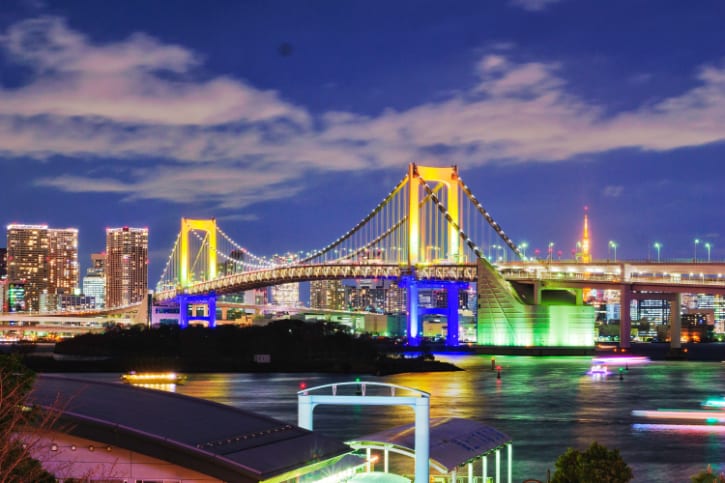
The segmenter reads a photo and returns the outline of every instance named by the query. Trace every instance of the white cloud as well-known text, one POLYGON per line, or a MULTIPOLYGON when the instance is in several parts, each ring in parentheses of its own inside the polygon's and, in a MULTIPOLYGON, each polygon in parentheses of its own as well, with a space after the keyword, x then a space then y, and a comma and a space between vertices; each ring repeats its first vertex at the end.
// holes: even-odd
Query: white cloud
POLYGON ((191 69, 201 61, 198 57, 183 47, 162 44, 149 36, 136 34, 121 42, 95 47, 83 35, 69 29, 63 20, 54 16, 23 21, 10 27, 0 42, 13 59, 34 69, 37 76, 35 81, 18 89, 0 90, 0 116, 34 116, 41 115, 98 117, 119 123, 139 123, 181 125, 213 125, 232 122, 254 122, 285 119, 303 126, 309 122, 309 115, 305 110, 280 100, 274 91, 260 91, 241 81, 223 77, 201 82, 191 80, 191 69))
POLYGON ((194 69, 203 60, 190 50, 138 34, 116 43, 97 45, 56 18, 43 18, 15 24, 0 39, 0 45, 16 60, 34 68, 35 76, 28 84, 0 91, 0 156, 10 159, 18 155, 47 160, 55 155, 84 158, 103 167, 113 158, 117 172, 99 177, 64 176, 38 181, 43 185, 74 192, 113 192, 129 199, 162 199, 183 204, 207 200, 222 206, 240 207, 257 201, 290 195, 307 173, 385 168, 404 171, 407 163, 479 165, 491 162, 555 162, 579 155, 629 147, 647 150, 667 150, 725 140, 725 64, 703 66, 695 78, 696 87, 659 102, 606 117, 606 108, 571 94, 556 62, 516 62, 510 52, 484 56, 471 70, 474 82, 469 90, 404 110, 388 109, 375 116, 330 110, 314 121, 305 108, 285 101, 277 93, 258 89, 232 77, 194 79, 194 69), (243 194, 256 189, 254 197, 243 194))

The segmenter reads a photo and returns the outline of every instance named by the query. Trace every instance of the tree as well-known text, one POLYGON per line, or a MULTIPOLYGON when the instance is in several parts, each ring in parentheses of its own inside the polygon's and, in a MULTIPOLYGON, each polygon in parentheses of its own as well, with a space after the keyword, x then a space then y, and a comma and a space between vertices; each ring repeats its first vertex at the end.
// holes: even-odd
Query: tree
POLYGON ((694 483, 721 483, 725 482, 725 474, 721 473, 717 476, 713 474, 711 465, 708 465, 705 470, 691 477, 691 481, 694 483))
POLYGON ((5 483, 25 482, 30 481, 42 483, 49 482, 55 482, 55 477, 42 468, 39 461, 32 458, 30 451, 37 440, 31 437, 19 437, 21 431, 27 435, 29 429, 34 430, 49 426, 51 414, 42 414, 25 406, 26 399, 32 387, 34 379, 34 373, 24 366, 17 356, 0 355, 0 482, 5 483))
POLYGON ((580 452, 572 448, 568 448, 565 453, 560 456, 555 463, 556 469, 552 479, 552 483, 577 483, 585 481, 589 483, 627 483, 633 479, 633 474, 631 469, 621 457, 618 449, 610 450, 604 446, 599 444, 595 440, 586 451, 580 452))

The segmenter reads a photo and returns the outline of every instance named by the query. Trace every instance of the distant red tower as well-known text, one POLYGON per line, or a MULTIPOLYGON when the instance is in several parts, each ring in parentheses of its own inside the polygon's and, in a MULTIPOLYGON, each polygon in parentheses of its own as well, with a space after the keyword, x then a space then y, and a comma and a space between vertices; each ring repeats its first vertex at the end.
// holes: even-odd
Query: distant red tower
POLYGON ((588 206, 584 206, 584 217, 583 234, 581 244, 580 262, 587 263, 591 262, 590 243, 588 224, 588 206))

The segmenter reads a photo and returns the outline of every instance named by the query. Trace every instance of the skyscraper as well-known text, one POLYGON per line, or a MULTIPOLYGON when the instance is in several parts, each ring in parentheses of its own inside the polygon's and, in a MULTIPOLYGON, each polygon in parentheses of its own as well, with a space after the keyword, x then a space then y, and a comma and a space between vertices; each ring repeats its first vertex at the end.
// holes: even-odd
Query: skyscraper
POLYGON ((106 307, 115 307, 127 305, 142 301, 146 296, 148 288, 148 228, 106 228, 106 263, 105 267, 106 281, 106 294, 105 301, 106 307))
POLYGON ((6 278, 7 274, 7 249, 5 248, 0 248, 0 279, 2 279, 6 278))
MULTIPOLYGON (((295 282, 296 283, 289 283, 273 286, 271 290, 273 304, 288 307, 296 307, 300 305, 300 284, 295 282)), ((273 260, 275 264, 282 266, 295 263, 297 256, 291 253, 289 253, 283 256, 275 256, 273 260)))
POLYGON ((314 308, 322 309, 345 310, 345 289, 341 280, 318 280, 310 282, 310 307, 314 308))
POLYGON ((78 287, 79 277, 78 252, 78 230, 74 228, 60 229, 54 229, 50 228, 48 232, 48 293, 57 295, 60 294, 72 295, 78 287))
POLYGON ((19 308, 23 310, 39 310, 40 296, 43 291, 47 291, 49 278, 49 234, 47 225, 36 225, 12 224, 7 226, 7 233, 8 281, 12 284, 22 284, 24 288, 24 294, 23 301, 15 305, 19 308))
POLYGON ((106 253, 95 253, 91 255, 92 266, 88 268, 86 274, 83 278, 83 294, 89 297, 93 297, 95 308, 101 308, 105 307, 105 289, 106 285, 105 270, 105 265, 106 253))

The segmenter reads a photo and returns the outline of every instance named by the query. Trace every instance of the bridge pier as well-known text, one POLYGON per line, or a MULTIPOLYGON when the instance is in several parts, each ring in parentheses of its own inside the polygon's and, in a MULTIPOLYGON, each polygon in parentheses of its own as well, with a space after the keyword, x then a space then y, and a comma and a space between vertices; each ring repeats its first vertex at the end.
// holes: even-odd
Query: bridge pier
POLYGON ((209 328, 214 328, 216 325, 216 293, 213 291, 206 295, 197 295, 181 294, 176 297, 179 304, 179 324, 180 328, 187 328, 191 320, 205 320, 209 328), (189 315, 189 305, 202 304, 206 305, 207 309, 205 316, 189 315))
POLYGON ((632 293, 631 286, 625 284, 620 291, 620 330, 619 332, 620 348, 624 349, 628 349, 632 346, 630 340, 631 334, 631 309, 632 293))
POLYGON ((466 285, 459 282, 439 281, 425 281, 417 280, 412 277, 405 277, 400 284, 407 287, 407 336, 409 345, 418 346, 423 335, 421 324, 421 315, 428 314, 440 314, 445 315, 447 324, 446 335, 446 345, 455 346, 459 345, 459 316, 458 312, 459 298, 459 290, 466 285), (419 292, 421 288, 446 288, 446 308, 419 308, 419 292))
POLYGON ((679 351, 681 348, 681 294, 675 292, 670 300, 671 330, 671 337, 670 348, 674 351, 679 351))
POLYGON ((670 348, 672 352, 679 352, 681 349, 681 293, 664 293, 640 292, 633 294, 630 292, 630 299, 643 300, 663 300, 669 302, 670 310, 670 348))

